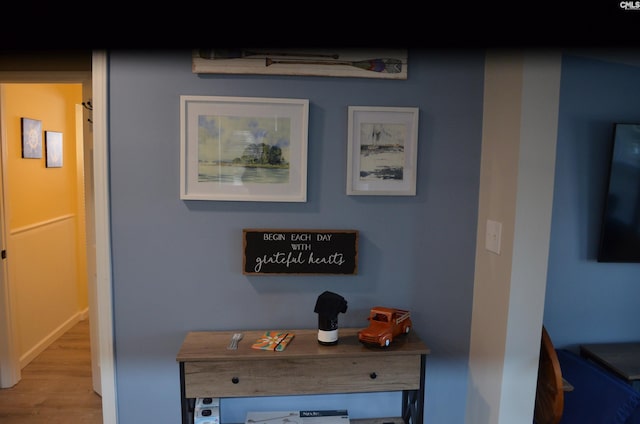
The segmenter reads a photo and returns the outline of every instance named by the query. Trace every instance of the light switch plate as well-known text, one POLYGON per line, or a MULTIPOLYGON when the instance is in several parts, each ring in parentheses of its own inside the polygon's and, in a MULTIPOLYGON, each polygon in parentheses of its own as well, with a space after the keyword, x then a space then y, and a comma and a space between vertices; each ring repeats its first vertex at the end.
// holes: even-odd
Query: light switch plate
POLYGON ((486 229, 485 248, 493 253, 500 254, 501 242, 501 223, 496 221, 491 220, 487 220, 486 229))

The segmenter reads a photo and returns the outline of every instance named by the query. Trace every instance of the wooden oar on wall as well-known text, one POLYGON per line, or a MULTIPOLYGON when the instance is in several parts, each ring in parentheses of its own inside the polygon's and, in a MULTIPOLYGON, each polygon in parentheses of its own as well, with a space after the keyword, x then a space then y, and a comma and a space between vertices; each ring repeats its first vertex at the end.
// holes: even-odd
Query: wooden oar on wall
POLYGON ((264 52, 256 50, 234 49, 199 49, 198 53, 201 58, 208 59, 230 59, 251 58, 254 56, 280 56, 311 57, 319 58, 338 59, 340 55, 336 54, 323 54, 308 52, 293 52, 289 51, 285 52, 270 52, 268 51, 264 52))
POLYGON ((341 61, 319 60, 278 60, 270 58, 265 58, 265 66, 270 66, 276 64, 291 64, 314 65, 329 65, 352 66, 363 70, 382 73, 402 73, 402 61, 394 58, 378 58, 355 61, 341 61))

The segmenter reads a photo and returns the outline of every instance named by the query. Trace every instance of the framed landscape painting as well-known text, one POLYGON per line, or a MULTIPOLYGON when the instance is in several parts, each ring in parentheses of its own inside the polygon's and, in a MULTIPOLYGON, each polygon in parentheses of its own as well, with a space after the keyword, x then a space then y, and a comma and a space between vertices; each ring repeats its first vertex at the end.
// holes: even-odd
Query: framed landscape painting
POLYGON ((181 96, 180 173, 180 198, 186 200, 262 201, 271 202, 306 202, 307 177, 308 99, 302 99, 203 96, 181 96))
POLYGON ((372 107, 350 106, 348 110, 348 141, 347 180, 346 191, 348 195, 382 195, 411 196, 416 194, 417 146, 419 109, 412 107, 372 107))

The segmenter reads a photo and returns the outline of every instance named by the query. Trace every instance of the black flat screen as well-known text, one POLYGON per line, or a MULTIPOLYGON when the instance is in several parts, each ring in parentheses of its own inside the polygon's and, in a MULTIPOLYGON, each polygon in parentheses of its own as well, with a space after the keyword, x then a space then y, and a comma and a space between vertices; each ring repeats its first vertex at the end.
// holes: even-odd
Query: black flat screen
POLYGON ((616 123, 614 127, 612 151, 610 163, 609 177, 601 230, 598 257, 598 262, 640 262, 640 124, 632 124, 616 123))

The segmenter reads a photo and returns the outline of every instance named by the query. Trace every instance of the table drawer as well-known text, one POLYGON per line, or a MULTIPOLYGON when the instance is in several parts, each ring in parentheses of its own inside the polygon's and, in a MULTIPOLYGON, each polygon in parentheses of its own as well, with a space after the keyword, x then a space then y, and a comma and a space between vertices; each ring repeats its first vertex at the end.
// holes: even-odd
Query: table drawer
POLYGON ((196 362, 188 362, 184 364, 185 392, 187 398, 208 397, 241 397, 330 393, 341 393, 416 390, 420 387, 421 355, 382 355, 378 357, 353 357, 252 360, 223 360, 196 362))

